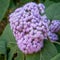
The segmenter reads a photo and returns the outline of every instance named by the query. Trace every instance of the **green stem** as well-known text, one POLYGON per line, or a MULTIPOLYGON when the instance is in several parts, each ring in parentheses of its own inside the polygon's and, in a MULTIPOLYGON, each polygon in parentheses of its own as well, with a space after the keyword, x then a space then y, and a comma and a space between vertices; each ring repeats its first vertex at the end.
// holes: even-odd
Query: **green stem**
POLYGON ((60 45, 60 42, 52 42, 58 44, 60 45))
POLYGON ((26 60, 26 57, 24 53, 24 60, 26 60))

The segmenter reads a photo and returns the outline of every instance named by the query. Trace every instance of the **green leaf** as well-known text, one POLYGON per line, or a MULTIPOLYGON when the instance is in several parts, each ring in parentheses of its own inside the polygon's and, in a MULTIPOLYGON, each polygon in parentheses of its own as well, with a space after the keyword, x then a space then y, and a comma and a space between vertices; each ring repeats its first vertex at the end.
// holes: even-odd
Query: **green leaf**
POLYGON ((60 20, 60 15, 57 15, 53 17, 55 18, 53 19, 60 20))
POLYGON ((59 54, 60 52, 60 43, 54 43, 58 52, 59 54))
POLYGON ((0 39, 0 54, 6 54, 6 41, 4 39, 3 40, 1 36, 0 39))
POLYGON ((0 21, 1 21, 5 14, 9 6, 10 0, 0 0, 0 21))
POLYGON ((58 54, 54 57, 50 60, 60 60, 60 53, 58 54))
POLYGON ((26 60, 39 60, 40 58, 40 52, 31 54, 25 56, 26 58, 26 60))
POLYGON ((55 3, 51 5, 46 9, 46 13, 48 17, 48 18, 52 20, 52 19, 56 19, 60 18, 59 15, 60 17, 60 10, 59 6, 60 8, 60 3, 55 3), (58 16, 58 18, 55 17, 58 16))
POLYGON ((12 60, 14 57, 14 60, 23 60, 24 59, 24 55, 23 54, 18 48, 16 44, 11 44, 10 46, 10 50, 8 58, 8 60, 12 60))
POLYGON ((52 4, 56 2, 54 2, 49 0, 45 0, 44 4, 46 7, 47 8, 52 4))
POLYGON ((0 37, 0 59, 2 60, 6 60, 7 58, 7 49, 6 40, 2 38, 4 37, 0 37))
POLYGON ((13 57, 17 50, 17 48, 16 44, 12 43, 9 45, 10 51, 8 55, 8 60, 12 60, 13 57))
POLYGON ((24 60, 24 55, 18 48, 17 51, 17 58, 16 56, 15 60, 24 60))
POLYGON ((52 45, 54 44, 48 41, 45 41, 45 43, 44 47, 41 52, 40 55, 40 60, 49 60, 57 54, 57 51, 54 45, 52 45))
POLYGON ((47 41, 43 42, 45 43, 43 48, 40 52, 28 55, 26 55, 26 60, 49 60, 57 54, 57 51, 55 47, 51 42, 47 41))
POLYGON ((11 29, 10 30, 10 25, 8 24, 3 32, 2 37, 5 37, 3 38, 7 40, 8 47, 10 43, 11 46, 11 43, 16 43, 15 36, 14 38, 13 33, 11 29))

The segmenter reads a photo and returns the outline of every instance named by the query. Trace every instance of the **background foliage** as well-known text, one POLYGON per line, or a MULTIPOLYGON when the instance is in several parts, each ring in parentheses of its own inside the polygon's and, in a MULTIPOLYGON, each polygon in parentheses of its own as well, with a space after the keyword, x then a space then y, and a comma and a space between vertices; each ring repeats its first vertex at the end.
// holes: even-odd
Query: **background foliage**
MULTIPOLYGON (((46 6, 46 10, 45 11, 49 19, 54 20, 52 19, 56 19, 60 20, 60 0, 0 0, 0 60, 60 60, 60 41, 58 42, 59 41, 52 43, 49 41, 45 41, 44 43, 44 47, 40 52, 28 55, 23 54, 18 48, 14 37, 12 32, 10 28, 9 22, 8 21, 8 17, 11 12, 12 12, 18 7, 22 6, 27 3, 30 2, 42 3, 46 6)), ((59 36, 60 38, 60 33, 59 36)))

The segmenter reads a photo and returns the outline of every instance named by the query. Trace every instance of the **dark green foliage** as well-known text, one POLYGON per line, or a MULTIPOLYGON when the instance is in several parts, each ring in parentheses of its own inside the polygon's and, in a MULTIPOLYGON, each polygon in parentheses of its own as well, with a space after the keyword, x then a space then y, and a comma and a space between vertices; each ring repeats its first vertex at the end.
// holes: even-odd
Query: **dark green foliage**
POLYGON ((53 19, 59 19, 60 17, 60 10, 59 6, 60 8, 60 3, 53 3, 53 4, 49 6, 46 10, 46 15, 47 13, 48 18, 52 20, 53 19))
POLYGON ((58 54, 54 57, 50 60, 60 60, 60 53, 58 54))
POLYGON ((60 44, 55 43, 55 45, 57 49, 58 53, 60 53, 60 44))
POLYGON ((0 21, 1 21, 7 11, 8 8, 10 3, 10 0, 0 0, 0 21))
POLYGON ((45 0, 44 5, 46 6, 46 10, 51 4, 56 3, 54 2, 49 0, 45 0))
POLYGON ((49 0, 55 2, 60 2, 60 0, 49 0))

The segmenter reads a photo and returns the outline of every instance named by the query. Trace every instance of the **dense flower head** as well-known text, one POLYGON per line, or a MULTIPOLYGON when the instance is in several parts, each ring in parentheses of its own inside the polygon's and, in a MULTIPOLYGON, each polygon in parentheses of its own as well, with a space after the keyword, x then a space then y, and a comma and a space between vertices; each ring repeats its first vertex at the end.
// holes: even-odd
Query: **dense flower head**
POLYGON ((49 29, 51 32, 55 32, 55 33, 59 31, 60 31, 60 21, 58 20, 52 20, 51 25, 50 23, 49 29))
POLYGON ((58 36, 56 34, 49 31, 48 33, 48 37, 51 42, 53 42, 57 40, 58 40, 58 36))
POLYGON ((9 15, 9 20, 11 28, 13 31, 13 33, 16 39, 17 44, 19 48, 23 53, 27 54, 31 54, 37 52, 42 49, 42 48, 44 44, 43 41, 44 43, 44 39, 48 39, 48 37, 51 41, 55 41, 58 40, 58 36, 54 33, 52 33, 51 29, 55 28, 53 29, 55 29, 54 32, 56 29, 57 28, 59 27, 57 27, 60 23, 59 21, 57 21, 58 24, 55 23, 57 22, 54 21, 51 22, 47 17, 46 14, 42 15, 44 13, 45 7, 44 5, 40 3, 41 4, 37 4, 33 2, 29 2, 31 3, 28 3, 21 7, 16 9, 14 12, 9 15), (55 27, 54 28, 55 25, 57 26, 55 27))
POLYGON ((10 14, 9 19, 11 28, 13 31, 13 33, 16 39, 17 43, 18 46, 20 50, 26 54, 35 53, 33 52, 38 52, 40 49, 41 51, 41 49, 43 46, 43 41, 46 37, 47 38, 48 24, 43 21, 43 17, 42 19, 40 14, 41 10, 40 12, 38 6, 36 3, 30 2, 32 3, 28 3, 23 6, 24 7, 17 8, 14 12, 10 14))

